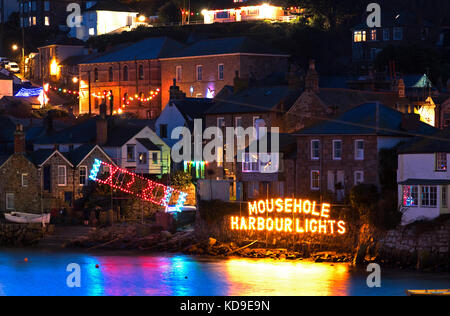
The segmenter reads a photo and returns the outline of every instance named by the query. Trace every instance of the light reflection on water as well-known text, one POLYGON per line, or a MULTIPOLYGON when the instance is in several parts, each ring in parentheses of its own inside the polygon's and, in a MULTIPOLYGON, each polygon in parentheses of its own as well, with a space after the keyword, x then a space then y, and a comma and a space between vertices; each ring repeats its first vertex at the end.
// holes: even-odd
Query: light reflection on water
POLYGON ((231 295, 397 295, 404 295, 404 289, 433 289, 450 287, 450 274, 421 274, 413 272, 391 271, 382 271, 382 289, 369 289, 366 285, 367 272, 353 269, 348 264, 319 264, 301 261, 293 262, 288 261, 284 262, 270 260, 234 259, 222 260, 197 258, 181 255, 127 255, 115 256, 104 254, 55 253, 20 251, 8 251, 0 250, 0 295, 164 295, 187 296, 231 295), (82 287, 73 289, 66 287, 66 279, 69 274, 65 269, 69 263, 78 263, 81 267, 82 276, 81 281, 82 287), (23 261, 28 257, 28 262, 23 261))

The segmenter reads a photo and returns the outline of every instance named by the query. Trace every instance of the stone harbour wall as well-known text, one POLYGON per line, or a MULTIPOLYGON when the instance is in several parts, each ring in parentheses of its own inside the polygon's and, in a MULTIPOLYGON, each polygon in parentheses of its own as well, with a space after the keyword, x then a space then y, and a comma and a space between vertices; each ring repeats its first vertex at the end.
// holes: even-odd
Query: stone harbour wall
POLYGON ((5 247, 22 247, 31 246, 37 244, 43 236, 44 232, 50 233, 54 226, 49 226, 46 228, 42 228, 41 224, 22 224, 4 223, 0 223, 0 246, 5 247))

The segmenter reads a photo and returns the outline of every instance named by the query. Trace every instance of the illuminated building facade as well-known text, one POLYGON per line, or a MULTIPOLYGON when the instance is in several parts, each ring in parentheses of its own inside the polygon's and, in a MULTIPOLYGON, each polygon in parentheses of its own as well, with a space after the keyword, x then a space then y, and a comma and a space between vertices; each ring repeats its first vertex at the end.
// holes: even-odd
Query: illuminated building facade
POLYGON ((284 8, 283 6, 269 3, 271 1, 235 1, 229 8, 211 9, 206 9, 202 11, 204 18, 204 24, 221 23, 225 23, 247 21, 267 20, 285 22, 295 19, 293 12, 298 13, 301 11, 297 8, 284 8))
POLYGON ((405 225, 418 220, 430 220, 445 214, 450 214, 449 192, 450 188, 450 176, 448 168, 448 163, 450 160, 450 148, 449 143, 440 139, 449 139, 450 135, 448 130, 434 134, 434 138, 420 138, 399 148, 397 181, 398 185, 398 197, 401 204, 403 216, 401 224, 405 225))
POLYGON ((245 37, 226 38, 203 40, 195 43, 177 52, 168 58, 161 58, 162 90, 162 105, 166 105, 170 98, 169 91, 174 79, 182 92, 188 97, 199 98, 213 98, 226 86, 232 86, 237 73, 240 78, 250 78, 256 80, 262 79, 272 74, 287 71, 288 67, 288 56, 245 37))

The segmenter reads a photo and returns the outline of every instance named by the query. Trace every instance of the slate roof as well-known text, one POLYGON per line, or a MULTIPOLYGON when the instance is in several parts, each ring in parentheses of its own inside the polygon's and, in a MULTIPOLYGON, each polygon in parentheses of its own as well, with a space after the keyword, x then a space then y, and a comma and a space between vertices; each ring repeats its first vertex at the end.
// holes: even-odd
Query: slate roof
POLYGON ((33 163, 37 166, 39 166, 47 160, 55 151, 54 149, 39 149, 41 150, 34 151, 27 154, 26 157, 33 163))
POLYGON ((334 107, 337 109, 337 113, 342 113, 353 108, 358 105, 366 103, 379 102, 395 109, 398 105, 408 104, 408 98, 399 98, 397 94, 392 92, 378 92, 358 90, 326 88, 321 88, 317 94, 317 95, 327 107, 334 107))
POLYGON ((433 138, 423 138, 419 137, 415 138, 409 142, 399 148, 398 151, 401 154, 429 153, 450 153, 450 129, 446 129, 437 133, 433 135, 433 138))
POLYGON ((222 38, 202 40, 195 43, 183 49, 174 51, 169 57, 171 58, 182 57, 213 55, 232 54, 237 53, 258 54, 281 55, 287 55, 277 50, 273 49, 246 37, 230 37, 226 38, 222 38))
POLYGON ((96 145, 94 144, 85 144, 67 153, 64 153, 64 155, 74 166, 78 166, 89 153, 94 149, 96 145))
POLYGON ((100 56, 87 61, 86 64, 99 63, 103 63, 138 60, 149 60, 167 57, 175 52, 180 50, 184 47, 182 44, 167 37, 153 37, 155 38, 150 38, 134 43, 120 46, 120 47, 112 51, 107 52, 100 56))
POLYGON ((120 127, 108 127, 108 138, 107 143, 103 146, 106 147, 121 147, 140 132, 145 127, 139 126, 124 126, 120 127))
MULTIPOLYGON (((279 139, 279 151, 285 155, 285 157, 296 157, 297 149, 297 140, 296 138, 293 134, 281 133, 279 135, 278 133, 279 139)), ((272 141, 272 133, 267 133, 267 151, 270 152, 272 141)), ((256 145, 258 149, 258 152, 262 152, 259 149, 259 145, 260 145, 259 141, 255 141, 258 143, 256 145)), ((250 148, 250 146, 246 148, 247 153, 248 152, 250 148)))
POLYGON ((192 120, 198 118, 203 118, 206 112, 214 106, 214 100, 206 98, 185 98, 183 99, 170 101, 171 104, 177 107, 180 112, 185 118, 187 121, 192 120))
POLYGON ((379 104, 379 113, 377 121, 377 103, 365 103, 342 114, 332 119, 327 119, 310 127, 305 128, 293 134, 296 135, 367 135, 390 136, 411 136, 412 134, 427 135, 434 135, 438 130, 427 124, 420 122, 417 129, 413 131, 408 131, 401 128, 403 115, 402 113, 382 104, 379 104))
POLYGON ((0 127, 1 125, 0 132, 0 142, 9 142, 13 141, 14 136, 13 135, 16 128, 16 126, 11 120, 11 119, 5 116, 0 116, 0 127))
POLYGON ((147 150, 152 151, 160 151, 161 149, 161 148, 153 143, 150 139, 142 138, 137 138, 136 140, 144 146, 147 150))
MULTIPOLYGON (((209 114, 241 113, 256 113, 272 111, 277 105, 286 100, 291 99, 292 96, 296 94, 287 86, 272 86, 270 87, 251 87, 233 94, 233 93, 220 95, 215 98, 216 103, 211 109, 206 112, 209 114)), ((288 102, 289 107, 292 106, 293 102, 288 102)))

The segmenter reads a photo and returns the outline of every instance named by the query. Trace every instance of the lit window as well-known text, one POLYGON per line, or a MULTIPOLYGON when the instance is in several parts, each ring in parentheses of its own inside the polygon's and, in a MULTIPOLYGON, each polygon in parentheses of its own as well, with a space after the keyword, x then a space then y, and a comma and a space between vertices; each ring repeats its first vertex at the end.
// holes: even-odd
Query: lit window
POLYGON ((66 167, 67 166, 58 166, 58 186, 66 186, 67 184, 66 167))
POLYGON ((217 167, 223 167, 223 161, 224 151, 223 147, 218 147, 217 150, 217 154, 216 152, 217 156, 216 158, 217 160, 217 167))
POLYGON ((22 174, 22 187, 28 187, 28 174, 22 174))
POLYGON ((135 145, 127 145, 127 161, 130 162, 135 162, 135 145))
POLYGON ((90 36, 94 36, 95 34, 95 28, 89 28, 89 34, 90 36))
POLYGON ((354 42, 361 42, 366 41, 366 31, 355 31, 354 34, 354 42))
POLYGON ((421 203, 422 201, 421 206, 428 207, 437 207, 437 187, 435 186, 423 186, 421 192, 421 198, 422 196, 421 203))
POLYGON ((45 16, 45 23, 44 21, 45 25, 45 26, 49 26, 50 24, 50 20, 48 16, 45 16))
POLYGON ((146 164, 147 162, 147 154, 145 153, 139 153, 139 164, 146 164))
POLYGON ((199 64, 196 68, 196 73, 197 81, 202 81, 203 79, 202 66, 200 65, 199 64))
POLYGON ((182 66, 177 66, 176 69, 176 80, 177 82, 181 82, 182 80, 182 66))
POLYGON ((354 176, 355 176, 354 180, 355 186, 360 184, 364 183, 364 172, 362 171, 356 171, 354 176))
POLYGON ((439 172, 445 171, 443 172, 447 171, 447 153, 437 153, 435 154, 436 164, 436 171, 441 171, 439 172))
POLYGON ((371 39, 372 41, 376 41, 377 39, 377 30, 373 29, 375 30, 371 30, 371 39))
POLYGON ((14 210, 15 206, 15 198, 13 193, 6 193, 6 209, 9 210, 14 210))
POLYGON ((312 170, 314 171, 311 171, 311 189, 314 190, 319 190, 320 188, 320 171, 316 170, 312 170))
POLYGON ((355 160, 364 160, 364 141, 362 140, 356 140, 355 143, 355 160))
POLYGON ((408 207, 415 207, 419 205, 418 200, 418 187, 416 186, 403 186, 403 206, 408 207))
POLYGON ((218 67, 218 80, 224 80, 224 66, 223 64, 219 64, 218 67))
POLYGON ((342 158, 342 141, 340 140, 333 140, 333 160, 341 160, 342 158))
POLYGON ((248 153, 244 153, 243 156, 242 168, 242 172, 249 173, 255 173, 260 171, 260 166, 258 158, 258 155, 253 153, 252 154, 248 153))
POLYGON ((397 41, 403 40, 403 28, 401 27, 395 27, 393 30, 393 40, 399 40, 397 41))
POLYGON ((87 167, 85 166, 80 166, 79 171, 79 183, 82 187, 83 186, 87 185, 87 167))
POLYGON ((37 23, 37 19, 35 15, 32 19, 32 25, 36 25, 37 23))
POLYGON ((311 143, 311 159, 314 160, 319 160, 320 158, 320 141, 318 140, 312 140, 311 143))
POLYGON ((157 165, 159 160, 158 157, 158 153, 152 153, 152 158, 153 164, 157 165))

